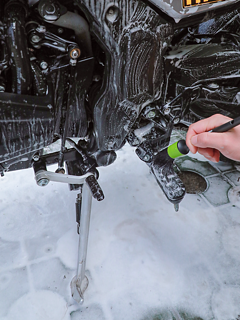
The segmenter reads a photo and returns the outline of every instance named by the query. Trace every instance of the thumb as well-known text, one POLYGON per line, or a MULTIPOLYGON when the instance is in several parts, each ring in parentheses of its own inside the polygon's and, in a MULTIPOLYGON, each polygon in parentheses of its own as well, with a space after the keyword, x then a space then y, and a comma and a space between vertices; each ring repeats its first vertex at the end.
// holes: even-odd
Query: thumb
POLYGON ((224 149, 224 141, 226 140, 225 137, 226 134, 220 133, 215 133, 203 132, 205 133, 201 133, 192 137, 191 140, 192 145, 202 148, 212 148, 220 150, 224 149))

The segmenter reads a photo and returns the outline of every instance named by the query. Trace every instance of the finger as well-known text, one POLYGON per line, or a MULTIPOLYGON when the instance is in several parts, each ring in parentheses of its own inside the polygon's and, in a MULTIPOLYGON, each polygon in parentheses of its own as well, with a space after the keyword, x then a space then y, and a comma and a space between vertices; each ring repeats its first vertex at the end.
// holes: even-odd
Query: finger
POLYGON ((218 150, 221 152, 228 147, 229 147, 228 140, 229 132, 223 133, 212 133, 206 132, 194 136, 191 138, 191 142, 195 147, 204 148, 213 148, 218 150))
POLYGON ((198 148, 198 152, 202 155, 207 159, 214 162, 219 162, 220 156, 220 152, 218 150, 210 148, 198 148))
POLYGON ((215 128, 233 119, 229 118, 220 114, 217 114, 210 117, 199 121, 191 125, 188 130, 186 138, 186 142, 191 152, 196 153, 197 151, 196 147, 192 144, 191 140, 194 135, 201 133, 206 132, 215 128))

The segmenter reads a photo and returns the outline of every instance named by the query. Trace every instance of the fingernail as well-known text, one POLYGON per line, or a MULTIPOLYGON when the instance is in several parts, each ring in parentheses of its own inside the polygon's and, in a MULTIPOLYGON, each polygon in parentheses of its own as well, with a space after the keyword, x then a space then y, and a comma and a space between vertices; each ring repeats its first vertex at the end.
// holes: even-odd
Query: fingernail
POLYGON ((197 146, 197 136, 196 135, 191 138, 191 143, 195 146, 197 146))

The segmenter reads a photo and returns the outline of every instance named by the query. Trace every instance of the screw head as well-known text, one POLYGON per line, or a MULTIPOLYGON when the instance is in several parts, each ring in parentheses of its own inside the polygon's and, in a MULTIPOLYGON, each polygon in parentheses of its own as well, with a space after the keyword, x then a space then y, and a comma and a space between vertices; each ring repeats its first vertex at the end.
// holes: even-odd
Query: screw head
POLYGON ((166 109, 165 107, 164 114, 166 115, 170 114, 171 110, 168 106, 166 109))
POLYGON ((33 36, 32 34, 31 40, 33 43, 37 43, 41 41, 41 39, 38 35, 34 34, 33 36))
POLYGON ((151 110, 153 111, 147 112, 149 113, 145 116, 149 119, 151 119, 155 118, 156 114, 155 111, 151 110))
POLYGON ((43 187, 47 185, 48 185, 49 181, 47 178, 43 178, 37 181, 37 185, 43 187))
POLYGON ((176 118, 173 120, 174 124, 178 124, 180 122, 180 118, 176 118))
POLYGON ((0 85, 0 92, 5 92, 5 86, 4 85, 0 85))
POLYGON ((48 63, 46 61, 42 61, 40 64, 40 66, 42 70, 46 70, 48 67, 48 63))
POLYGON ((147 162, 148 161, 150 160, 150 155, 146 154, 143 158, 143 160, 147 162))
POLYGON ((35 160, 35 162, 39 161, 40 157, 38 153, 37 153, 35 154, 34 154, 32 158, 34 162, 35 160))
POLYGON ((73 59, 76 59, 80 57, 81 53, 80 49, 76 48, 74 49, 72 49, 70 53, 70 57, 73 59))

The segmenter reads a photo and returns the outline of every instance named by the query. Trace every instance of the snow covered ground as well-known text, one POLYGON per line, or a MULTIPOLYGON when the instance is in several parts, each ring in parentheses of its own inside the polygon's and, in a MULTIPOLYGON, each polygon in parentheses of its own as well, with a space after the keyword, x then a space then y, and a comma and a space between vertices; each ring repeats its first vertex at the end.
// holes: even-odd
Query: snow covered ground
POLYGON ((240 206, 238 198, 238 190, 240 173, 231 165, 221 164, 217 166, 187 157, 179 160, 179 168, 199 171, 208 181, 208 190, 200 195, 187 195, 180 205, 180 212, 175 212, 173 206, 166 199, 146 165, 140 161, 129 146, 125 146, 118 154, 118 159, 114 164, 106 168, 100 168, 100 177, 99 182, 105 194, 105 200, 101 202, 93 201, 88 250, 87 271, 89 286, 85 293, 85 303, 79 307, 71 297, 70 283, 76 272, 77 240, 75 217, 75 202, 76 192, 70 192, 67 185, 52 182, 45 188, 36 186, 32 169, 14 173, 8 173, 0 181, 1 190, 0 203, 0 320, 138 320, 170 320, 199 319, 234 320, 240 315, 240 206))

